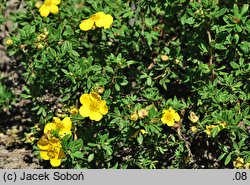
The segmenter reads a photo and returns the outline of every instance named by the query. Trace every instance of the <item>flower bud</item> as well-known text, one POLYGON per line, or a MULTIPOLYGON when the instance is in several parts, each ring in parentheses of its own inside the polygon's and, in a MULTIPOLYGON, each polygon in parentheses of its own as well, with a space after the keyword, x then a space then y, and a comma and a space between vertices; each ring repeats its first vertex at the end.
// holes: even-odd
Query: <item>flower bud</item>
POLYGON ((166 55, 162 55, 161 58, 162 61, 168 61, 169 59, 170 58, 166 55))
POLYGON ((71 113, 69 114, 76 115, 78 113, 78 109, 75 107, 71 107, 69 111, 71 113))
POLYGON ((13 44, 13 40, 11 39, 7 39, 5 42, 6 45, 9 46, 13 44))
POLYGON ((250 162, 248 164, 247 162, 244 166, 244 169, 250 169, 250 162))
POLYGON ((223 128, 225 128, 227 125, 227 123, 225 122, 221 122, 219 125, 223 128))
POLYGON ((37 43, 39 44, 36 44, 36 48, 40 50, 44 48, 44 47, 41 43, 37 43))
POLYGON ((38 41, 42 41, 45 40, 46 36, 46 34, 44 33, 42 33, 38 35, 37 38, 38 41))
POLYGON ((35 3, 35 7, 39 9, 42 5, 44 3, 42 1, 38 1, 35 3))
POLYGON ((34 127, 34 129, 38 132, 41 130, 39 126, 39 124, 35 124, 34 127))
POLYGON ((199 118, 195 113, 191 111, 188 118, 189 118, 189 120, 193 123, 194 123, 198 122, 199 118))
POLYGON ((239 157, 236 157, 238 158, 234 161, 233 162, 233 166, 236 168, 242 168, 244 164, 244 162, 243 158, 239 157))
POLYGON ((133 113, 130 117, 130 120, 135 121, 139 120, 138 119, 138 117, 137 113, 133 113))
POLYGON ((147 133, 144 129, 140 129, 140 132, 143 134, 147 134, 147 133))
POLYGON ((138 111, 138 115, 140 119, 142 119, 146 117, 147 116, 148 116, 149 111, 145 109, 141 109, 138 111))
POLYGON ((34 133, 25 133, 25 143, 28 143, 33 144, 35 140, 35 138, 34 133))
POLYGON ((192 126, 190 129, 192 133, 196 133, 197 131, 197 127, 196 126, 192 126))
POLYGON ((100 95, 101 94, 105 91, 105 88, 103 87, 99 87, 97 91, 100 95))

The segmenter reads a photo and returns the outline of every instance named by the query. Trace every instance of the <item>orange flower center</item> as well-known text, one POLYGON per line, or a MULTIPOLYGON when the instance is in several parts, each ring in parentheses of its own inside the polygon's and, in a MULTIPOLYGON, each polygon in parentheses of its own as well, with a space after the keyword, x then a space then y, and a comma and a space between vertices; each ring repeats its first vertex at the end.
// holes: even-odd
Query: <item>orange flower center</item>
POLYGON ((99 102, 95 100, 93 100, 92 102, 91 100, 90 109, 90 110, 94 112, 98 112, 99 110, 99 102))
POLYGON ((172 114, 169 112, 168 111, 165 115, 165 119, 169 121, 173 120, 174 119, 172 114))

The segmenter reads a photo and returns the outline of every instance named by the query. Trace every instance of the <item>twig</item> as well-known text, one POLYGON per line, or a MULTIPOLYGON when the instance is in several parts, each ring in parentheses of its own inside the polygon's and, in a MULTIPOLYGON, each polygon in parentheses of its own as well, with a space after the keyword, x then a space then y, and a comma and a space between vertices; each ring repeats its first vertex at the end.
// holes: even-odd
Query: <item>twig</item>
MULTIPOLYGON (((212 40, 211 33, 209 29, 207 29, 206 33, 207 31, 207 33, 209 45, 209 60, 208 64, 210 68, 213 64, 214 54, 213 56, 213 51, 210 44, 211 44, 212 40)), ((215 72, 213 68, 212 70, 212 74, 211 79, 214 79, 215 75, 215 72)))

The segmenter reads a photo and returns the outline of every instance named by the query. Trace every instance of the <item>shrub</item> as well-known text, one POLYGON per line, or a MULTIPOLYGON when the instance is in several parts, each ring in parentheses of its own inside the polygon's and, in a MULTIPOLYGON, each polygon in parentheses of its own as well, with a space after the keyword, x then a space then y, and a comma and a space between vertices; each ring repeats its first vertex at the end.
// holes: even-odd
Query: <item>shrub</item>
POLYGON ((188 1, 184 0, 162 1, 131 1, 119 0, 115 1, 71 0, 60 1, 56 0, 46 0, 41 11, 35 1, 27 1, 25 11, 13 16, 13 20, 18 23, 18 27, 12 34, 13 44, 8 47, 9 55, 18 56, 23 68, 22 76, 26 83, 22 97, 31 100, 35 118, 41 131, 33 131, 38 141, 38 148, 34 142, 35 152, 45 160, 50 160, 52 166, 60 166, 64 168, 234 168, 248 168, 250 161, 249 130, 250 126, 249 102, 250 46, 249 34, 250 30, 249 5, 241 1, 232 2, 221 0, 188 1), (62 121, 65 117, 73 123, 68 134, 59 134, 66 123, 62 121), (45 129, 47 124, 54 125, 49 129, 45 129))

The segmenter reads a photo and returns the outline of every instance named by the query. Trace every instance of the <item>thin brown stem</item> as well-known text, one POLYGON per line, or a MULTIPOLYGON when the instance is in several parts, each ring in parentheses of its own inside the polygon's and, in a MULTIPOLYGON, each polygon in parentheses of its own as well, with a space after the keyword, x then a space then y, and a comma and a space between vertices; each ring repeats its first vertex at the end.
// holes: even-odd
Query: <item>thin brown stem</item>
MULTIPOLYGON (((211 49, 211 45, 212 39, 210 30, 205 31, 207 32, 208 39, 209 43, 209 59, 208 64, 210 68, 213 64, 214 57, 212 47, 211 49)), ((212 70, 212 74, 211 79, 214 79, 215 77, 215 72, 213 68, 212 70)))

